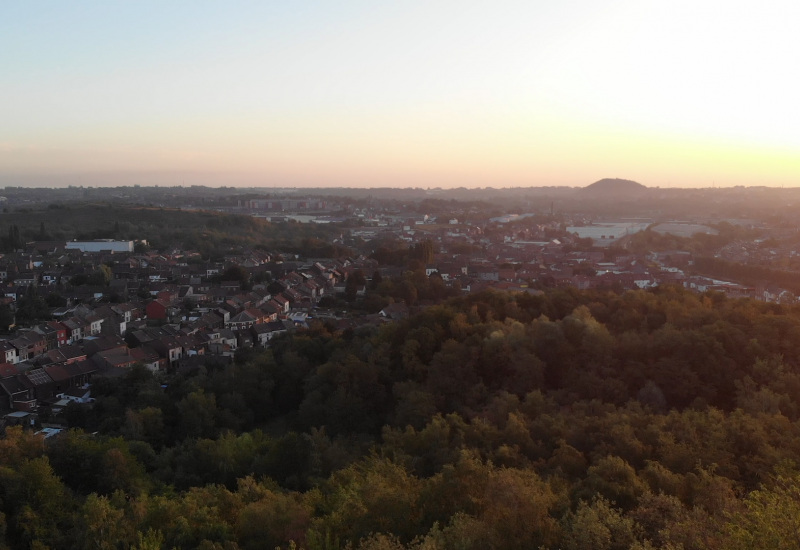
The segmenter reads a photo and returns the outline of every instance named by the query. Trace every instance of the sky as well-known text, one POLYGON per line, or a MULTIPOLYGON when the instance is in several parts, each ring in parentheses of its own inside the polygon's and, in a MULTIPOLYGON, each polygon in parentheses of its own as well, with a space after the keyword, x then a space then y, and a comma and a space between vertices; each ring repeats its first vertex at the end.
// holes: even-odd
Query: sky
POLYGON ((651 187, 800 186, 800 46, 795 27, 800 18, 800 3, 793 1, 680 0, 438 1, 209 1, 65 2, 0 0, 0 186, 209 185, 243 186, 452 187, 584 186, 604 177, 629 178, 651 187))

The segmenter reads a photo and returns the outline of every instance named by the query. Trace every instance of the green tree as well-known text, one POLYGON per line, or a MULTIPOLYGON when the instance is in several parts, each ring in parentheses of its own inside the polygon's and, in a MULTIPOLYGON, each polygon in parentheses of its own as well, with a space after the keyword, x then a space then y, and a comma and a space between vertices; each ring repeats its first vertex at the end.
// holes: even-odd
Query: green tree
POLYGON ((8 332, 10 328, 15 324, 15 316, 13 312, 10 307, 6 304, 0 304, 0 332, 8 332))
POLYGON ((358 291, 366 285, 366 278, 362 270, 356 268, 347 278, 345 285, 345 296, 348 301, 353 301, 356 299, 358 291))
POLYGON ((34 285, 29 285, 24 296, 18 300, 16 317, 18 324, 28 325, 33 324, 41 320, 49 318, 49 309, 45 300, 39 295, 38 290, 34 285))
POLYGON ((568 515, 561 548, 565 550, 581 550, 590 548, 600 550, 628 550, 636 540, 635 533, 635 525, 632 519, 625 517, 607 501, 601 497, 594 500, 591 504, 581 501, 575 513, 568 515))
POLYGON ((433 262, 434 258, 434 252, 435 252, 433 243, 430 239, 426 239, 423 241, 412 245, 410 256, 413 259, 419 260, 423 265, 427 265, 433 262))
POLYGON ((729 520, 725 526, 726 534, 725 547, 732 549, 771 549, 784 550, 800 548, 800 476, 795 473, 777 475, 770 483, 751 493, 744 499, 744 508, 729 515, 729 520))

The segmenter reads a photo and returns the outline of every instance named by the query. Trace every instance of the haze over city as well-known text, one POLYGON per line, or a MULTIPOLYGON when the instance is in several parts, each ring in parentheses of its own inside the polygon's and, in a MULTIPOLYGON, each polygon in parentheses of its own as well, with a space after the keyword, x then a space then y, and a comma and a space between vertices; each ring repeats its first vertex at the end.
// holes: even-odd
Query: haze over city
POLYGON ((578 0, 567 2, 273 2, 4 3, 0 15, 0 186, 126 185, 329 186, 366 187, 585 186, 602 177, 630 178, 651 187, 797 186, 800 181, 800 110, 796 106, 800 83, 793 69, 800 49, 792 28, 800 16, 800 6, 791 2, 754 3, 711 1, 662 3, 623 1, 597 3, 578 0))

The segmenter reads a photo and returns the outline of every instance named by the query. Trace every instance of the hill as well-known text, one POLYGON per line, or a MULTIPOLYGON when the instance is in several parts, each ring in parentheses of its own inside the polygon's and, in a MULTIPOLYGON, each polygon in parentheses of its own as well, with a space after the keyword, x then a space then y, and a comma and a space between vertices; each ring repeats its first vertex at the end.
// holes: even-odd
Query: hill
POLYGON ((647 191, 647 187, 637 182, 630 180, 615 178, 604 178, 580 190, 583 195, 606 196, 612 195, 616 196, 623 195, 640 194, 647 191))

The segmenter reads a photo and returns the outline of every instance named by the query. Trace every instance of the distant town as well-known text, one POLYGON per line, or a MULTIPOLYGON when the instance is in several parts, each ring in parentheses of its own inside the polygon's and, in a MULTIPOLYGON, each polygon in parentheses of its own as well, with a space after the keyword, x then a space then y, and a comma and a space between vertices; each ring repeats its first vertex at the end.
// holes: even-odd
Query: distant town
MULTIPOLYGON (((675 284, 697 292, 718 292, 728 297, 794 304, 798 288, 792 285, 800 251, 797 227, 791 224, 787 204, 784 190, 654 190, 623 180, 603 180, 585 189, 455 190, 452 198, 438 190, 331 190, 303 193, 293 190, 262 192, 229 188, 72 188, 51 190, 6 188, 0 201, 9 224, 4 253, 0 259, 1 328, 0 405, 7 422, 21 422, 38 414, 54 423, 69 403, 91 401, 90 380, 98 373, 112 376, 139 363, 154 372, 196 368, 208 361, 225 362, 250 349, 267 348, 276 337, 321 323, 336 332, 393 322, 450 297, 495 290, 536 294, 558 288, 620 292, 675 284), (253 246, 232 240, 209 254, 184 246, 178 238, 156 249, 146 235, 127 234, 125 238, 76 238, 85 228, 54 238, 46 226, 70 209, 97 208, 112 205, 132 219, 147 212, 169 218, 179 213, 210 212, 222 216, 262 220, 265 235, 278 226, 287 234, 324 228, 327 233, 303 239, 332 246, 327 253, 309 253, 256 242, 253 246), (19 215, 34 219, 37 211, 50 217, 38 226, 20 228, 19 215), (705 196, 705 207, 691 199, 705 196)), ((122 234, 131 224, 121 219, 108 234, 122 234)))

